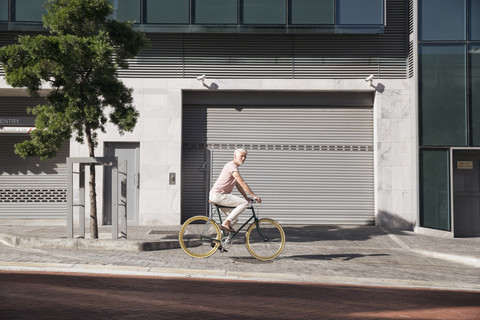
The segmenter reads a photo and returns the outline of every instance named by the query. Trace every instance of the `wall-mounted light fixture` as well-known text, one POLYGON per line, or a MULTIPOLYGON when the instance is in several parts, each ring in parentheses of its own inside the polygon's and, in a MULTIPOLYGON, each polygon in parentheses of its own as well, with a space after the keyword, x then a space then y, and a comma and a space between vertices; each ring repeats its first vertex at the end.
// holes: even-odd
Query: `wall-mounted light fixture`
POLYGON ((368 76, 365 80, 365 81, 369 83, 370 86, 373 86, 373 83, 374 75, 372 74, 368 76))
POLYGON ((201 82, 204 87, 209 88, 211 88, 205 83, 206 75, 204 74, 201 75, 196 77, 197 80, 201 82))

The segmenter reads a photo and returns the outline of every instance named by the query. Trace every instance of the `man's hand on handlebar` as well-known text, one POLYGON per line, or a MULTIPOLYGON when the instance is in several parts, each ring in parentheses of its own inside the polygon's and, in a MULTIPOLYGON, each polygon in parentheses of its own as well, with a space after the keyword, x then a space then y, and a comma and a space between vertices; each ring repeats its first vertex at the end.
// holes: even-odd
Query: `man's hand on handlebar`
POLYGON ((261 203, 262 201, 260 197, 254 196, 253 199, 251 198, 248 199, 250 203, 256 203, 254 202, 258 203, 261 203))

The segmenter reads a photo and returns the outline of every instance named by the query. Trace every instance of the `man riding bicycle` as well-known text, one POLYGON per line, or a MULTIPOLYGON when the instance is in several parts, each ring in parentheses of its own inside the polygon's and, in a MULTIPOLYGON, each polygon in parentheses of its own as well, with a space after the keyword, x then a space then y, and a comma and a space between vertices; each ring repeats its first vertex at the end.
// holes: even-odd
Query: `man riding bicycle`
POLYGON ((262 198, 256 196, 240 175, 238 167, 242 165, 245 161, 247 156, 247 151, 244 149, 237 149, 234 153, 234 159, 226 164, 223 169, 212 188, 209 196, 209 200, 218 205, 224 206, 235 207, 234 209, 228 208, 222 208, 222 212, 228 216, 219 228, 231 232, 235 232, 233 227, 238 220, 238 216, 247 208, 251 200, 247 194, 251 195, 253 199, 260 203, 262 198), (235 186, 245 199, 231 194, 235 186))

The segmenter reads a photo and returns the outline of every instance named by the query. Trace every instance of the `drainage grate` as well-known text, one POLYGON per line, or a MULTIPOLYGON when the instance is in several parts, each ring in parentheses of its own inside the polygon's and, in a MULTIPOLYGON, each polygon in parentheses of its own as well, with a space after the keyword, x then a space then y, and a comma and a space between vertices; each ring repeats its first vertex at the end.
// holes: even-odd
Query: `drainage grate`
POLYGON ((271 263, 275 262, 272 260, 264 261, 258 260, 252 257, 248 258, 234 258, 232 259, 236 262, 246 263, 255 264, 263 264, 271 263))
POLYGON ((176 235, 180 232, 177 230, 152 230, 147 233, 150 235, 176 235))

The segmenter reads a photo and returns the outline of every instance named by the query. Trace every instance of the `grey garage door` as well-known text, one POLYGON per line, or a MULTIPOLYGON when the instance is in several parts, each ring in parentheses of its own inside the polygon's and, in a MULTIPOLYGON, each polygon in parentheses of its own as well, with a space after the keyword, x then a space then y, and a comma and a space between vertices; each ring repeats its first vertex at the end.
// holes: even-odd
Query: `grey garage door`
POLYGON ((4 134, 0 136, 0 171, 0 218, 61 218, 66 216, 66 160, 69 150, 69 143, 66 142, 55 158, 45 161, 40 161, 39 158, 31 158, 24 160, 14 153, 13 145, 27 139, 29 135, 22 135, 4 134))
POLYGON ((183 153, 183 179, 182 216, 183 220, 193 215, 206 213, 206 195, 225 163, 232 159, 234 149, 244 146, 249 152, 247 161, 239 170, 251 188, 265 200, 260 209, 261 215, 271 217, 287 224, 371 224, 374 219, 373 127, 373 102, 370 97, 355 93, 342 93, 350 98, 334 94, 319 94, 315 96, 304 96, 300 94, 284 93, 260 98, 244 93, 243 97, 232 100, 242 101, 229 106, 221 99, 212 102, 193 95, 183 100, 189 102, 199 101, 200 104, 184 104, 183 153), (297 101, 297 105, 292 105, 292 101, 297 101))

